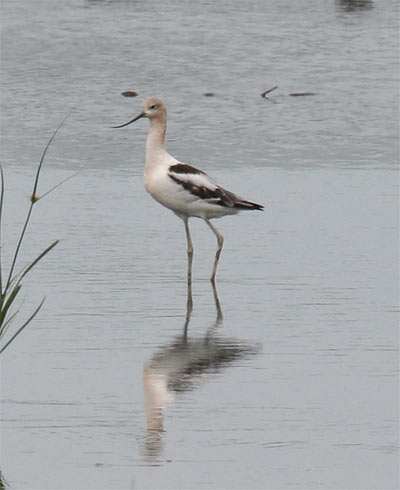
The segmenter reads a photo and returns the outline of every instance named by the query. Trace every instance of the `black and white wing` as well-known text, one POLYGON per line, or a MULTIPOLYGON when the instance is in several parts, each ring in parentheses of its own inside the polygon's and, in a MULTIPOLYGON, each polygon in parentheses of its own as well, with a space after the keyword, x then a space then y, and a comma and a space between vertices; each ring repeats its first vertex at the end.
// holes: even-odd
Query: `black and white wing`
POLYGON ((168 175, 176 184, 180 185, 191 194, 201 200, 206 201, 211 204, 240 209, 249 209, 263 210, 263 206, 249 201, 225 189, 220 186, 204 172, 190 165, 181 163, 177 163, 169 167, 168 175))

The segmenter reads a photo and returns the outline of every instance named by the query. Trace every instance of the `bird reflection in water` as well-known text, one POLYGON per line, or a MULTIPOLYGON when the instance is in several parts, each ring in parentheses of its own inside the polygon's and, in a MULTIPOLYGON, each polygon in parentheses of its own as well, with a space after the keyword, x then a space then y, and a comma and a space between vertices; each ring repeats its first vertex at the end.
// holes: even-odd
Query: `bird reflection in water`
POLYGON ((223 317, 215 284, 211 284, 216 308, 216 319, 202 338, 190 338, 188 331, 193 305, 191 283, 188 283, 186 316, 182 334, 176 338, 172 342, 160 347, 144 367, 143 378, 144 404, 147 423, 147 432, 144 447, 144 454, 146 461, 156 464, 163 447, 162 434, 164 430, 164 410, 167 405, 174 400, 177 394, 195 389, 198 385, 207 375, 214 374, 229 366, 234 362, 247 356, 256 354, 259 350, 259 346, 234 339, 224 338, 216 334, 222 322, 223 317))

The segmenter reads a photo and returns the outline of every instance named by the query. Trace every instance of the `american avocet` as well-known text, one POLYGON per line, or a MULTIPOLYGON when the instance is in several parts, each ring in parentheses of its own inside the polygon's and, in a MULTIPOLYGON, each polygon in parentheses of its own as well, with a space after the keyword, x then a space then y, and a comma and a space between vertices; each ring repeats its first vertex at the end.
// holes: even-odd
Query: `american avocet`
POLYGON ((120 128, 128 125, 141 118, 145 117, 150 120, 150 127, 146 145, 146 159, 144 173, 146 190, 151 194, 153 198, 172 211, 183 220, 187 239, 188 269, 188 283, 191 283, 193 248, 188 222, 189 217, 197 217, 204 220, 216 236, 218 244, 211 279, 214 283, 218 262, 223 244, 223 237, 211 223, 210 219, 235 214, 242 210, 263 210, 263 206, 247 200, 227 190, 220 186, 204 172, 192 166, 178 161, 167 152, 164 145, 165 141, 167 114, 166 107, 162 100, 154 97, 144 102, 141 113, 128 122, 114 128, 120 128))

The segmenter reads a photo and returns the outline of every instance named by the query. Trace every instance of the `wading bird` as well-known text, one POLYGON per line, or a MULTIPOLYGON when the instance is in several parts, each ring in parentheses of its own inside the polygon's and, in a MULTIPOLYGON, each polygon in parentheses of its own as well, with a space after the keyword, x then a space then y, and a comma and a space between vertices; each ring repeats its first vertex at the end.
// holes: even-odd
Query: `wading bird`
POLYGON ((223 244, 223 237, 211 223, 210 219, 236 214, 242 210, 263 210, 263 206, 247 200, 225 189, 218 184, 204 172, 190 165, 178 161, 165 150, 165 141, 167 117, 166 107, 162 100, 153 97, 144 102, 141 113, 128 122, 113 128, 122 128, 144 117, 150 119, 150 127, 146 145, 146 159, 144 172, 145 184, 146 189, 154 199, 174 212, 184 223, 187 241, 188 267, 188 284, 191 284, 193 252, 193 246, 188 223, 189 217, 197 217, 204 220, 216 236, 218 244, 211 279, 214 284, 218 262, 223 244))

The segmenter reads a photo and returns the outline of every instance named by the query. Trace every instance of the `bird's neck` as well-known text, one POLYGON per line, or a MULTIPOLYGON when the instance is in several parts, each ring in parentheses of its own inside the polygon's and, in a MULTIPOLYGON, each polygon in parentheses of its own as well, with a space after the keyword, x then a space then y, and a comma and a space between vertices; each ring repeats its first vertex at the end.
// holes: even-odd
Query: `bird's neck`
POLYGON ((146 147, 146 159, 150 159, 154 155, 165 152, 165 148, 164 146, 165 142, 166 128, 166 118, 162 117, 164 118, 150 119, 150 128, 147 140, 146 147))

